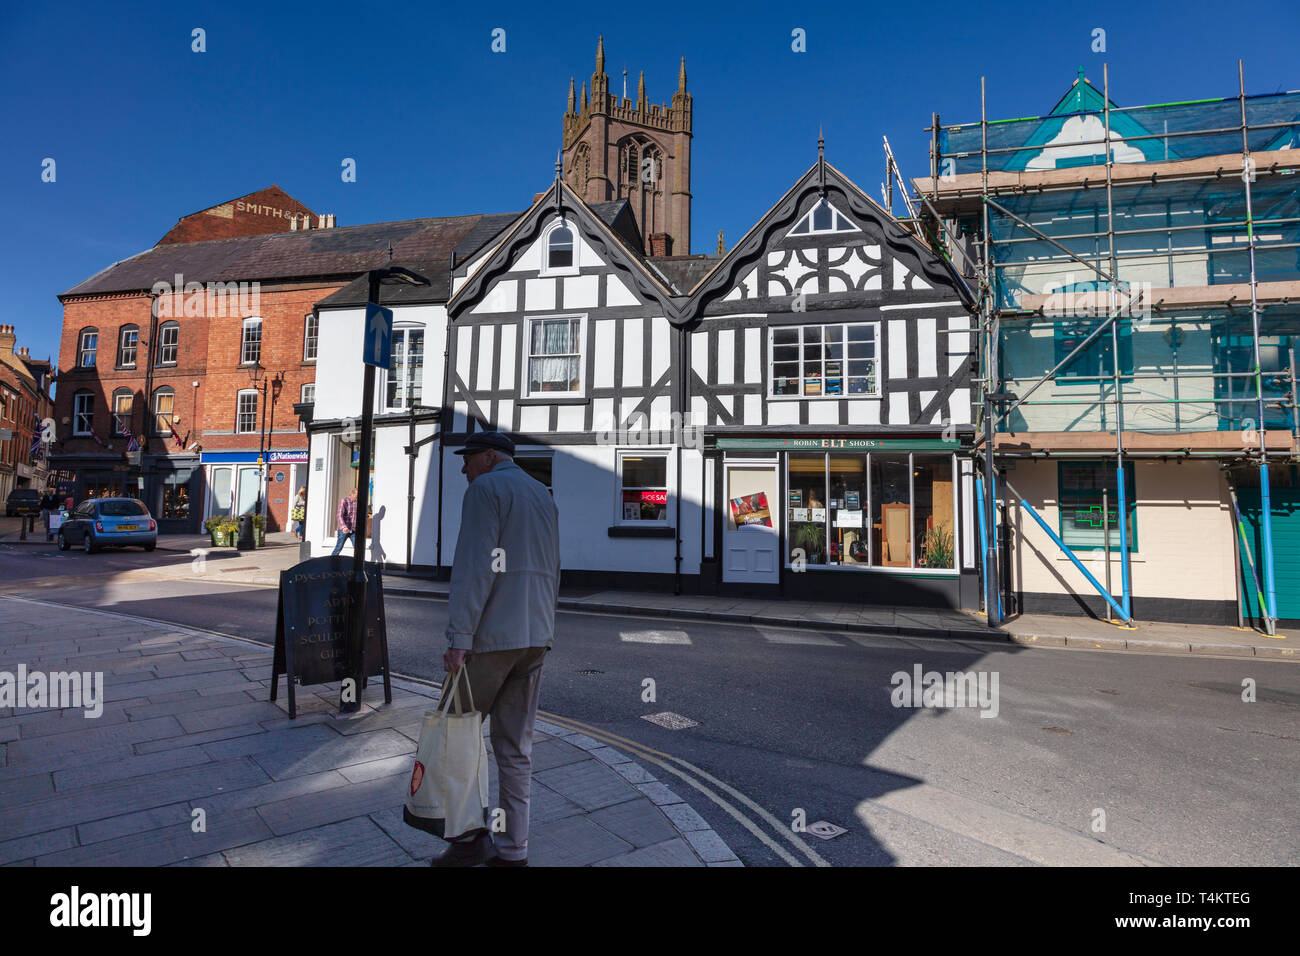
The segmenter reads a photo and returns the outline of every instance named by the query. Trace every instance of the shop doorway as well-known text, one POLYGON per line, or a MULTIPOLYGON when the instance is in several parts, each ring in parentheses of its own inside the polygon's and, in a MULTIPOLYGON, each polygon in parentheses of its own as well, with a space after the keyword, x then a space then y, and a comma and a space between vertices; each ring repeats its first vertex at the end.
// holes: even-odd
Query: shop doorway
POLYGON ((723 581, 731 583, 778 584, 781 564, 779 550, 780 514, 778 510, 778 473, 776 461, 759 463, 726 463, 724 475, 724 498, 726 511, 723 527, 723 581))

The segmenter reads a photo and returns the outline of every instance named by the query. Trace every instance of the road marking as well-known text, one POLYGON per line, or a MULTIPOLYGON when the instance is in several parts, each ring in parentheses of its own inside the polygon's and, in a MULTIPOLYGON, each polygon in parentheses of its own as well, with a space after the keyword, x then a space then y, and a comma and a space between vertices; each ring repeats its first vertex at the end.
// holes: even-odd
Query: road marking
POLYGON ((768 642, 777 644, 826 646, 841 647, 840 642, 824 634, 812 632, 803 632, 781 629, 775 629, 763 627, 756 627, 755 630, 768 642))
POLYGON ((656 714, 642 715, 642 719, 673 731, 685 729, 699 725, 699 723, 674 712, 662 712, 656 714))
POLYGON ((619 631, 620 640, 624 642, 669 645, 689 645, 693 642, 685 632, 680 630, 647 630, 643 631, 619 631))
POLYGON ((804 865, 783 847, 776 843, 747 816, 693 777, 697 776, 720 789, 758 815, 776 832, 790 842, 817 866, 828 867, 832 865, 791 831, 789 827, 744 794, 698 767, 682 759, 577 720, 548 714, 541 714, 549 721, 603 741, 615 748, 624 750, 650 762, 677 776, 709 798, 756 836, 771 850, 792 866, 804 865), (687 769, 686 773, 673 764, 687 769))

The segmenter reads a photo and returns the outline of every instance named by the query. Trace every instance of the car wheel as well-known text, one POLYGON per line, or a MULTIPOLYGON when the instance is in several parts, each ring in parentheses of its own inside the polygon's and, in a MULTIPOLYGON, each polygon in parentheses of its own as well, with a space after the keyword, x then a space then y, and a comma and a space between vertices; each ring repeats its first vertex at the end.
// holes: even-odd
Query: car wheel
POLYGON ((69 551, 69 544, 62 530, 59 530, 57 537, 57 544, 59 551, 69 551))
POLYGON ((93 542, 93 536, 91 532, 87 531, 84 535, 83 540, 83 549, 86 554, 91 554, 95 552, 96 548, 93 542))
POLYGON ((143 546, 146 552, 153 552, 156 547, 156 543, 152 543, 143 546))

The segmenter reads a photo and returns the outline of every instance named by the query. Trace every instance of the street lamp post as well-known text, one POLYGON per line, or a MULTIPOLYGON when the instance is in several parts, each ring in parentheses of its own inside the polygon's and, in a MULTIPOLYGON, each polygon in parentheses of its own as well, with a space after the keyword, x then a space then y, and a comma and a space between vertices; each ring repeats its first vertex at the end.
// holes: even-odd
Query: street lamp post
MULTIPOLYGON (((349 636, 347 678, 351 680, 354 693, 350 701, 341 687, 340 712, 349 713, 360 710, 360 694, 364 680, 364 641, 366 622, 365 606, 366 588, 364 561, 369 501, 369 477, 373 427, 375 376, 375 366, 368 361, 363 364, 362 416, 357 481, 357 500, 353 539, 354 543, 352 577, 349 583, 348 623, 349 636)), ((428 278, 402 267, 389 266, 368 271, 367 316, 371 304, 379 306, 381 284, 430 285, 428 278)), ((369 336, 367 328, 363 333, 363 341, 369 336)))
POLYGON ((269 451, 266 428, 267 420, 267 393, 268 381, 271 386, 273 398, 278 397, 283 381, 283 373, 279 374, 269 381, 266 377, 266 370, 259 360, 249 368, 250 379, 256 389, 260 384, 261 423, 259 432, 258 471, 258 491, 254 512, 261 516, 265 527, 265 487, 268 470, 265 459, 269 451))

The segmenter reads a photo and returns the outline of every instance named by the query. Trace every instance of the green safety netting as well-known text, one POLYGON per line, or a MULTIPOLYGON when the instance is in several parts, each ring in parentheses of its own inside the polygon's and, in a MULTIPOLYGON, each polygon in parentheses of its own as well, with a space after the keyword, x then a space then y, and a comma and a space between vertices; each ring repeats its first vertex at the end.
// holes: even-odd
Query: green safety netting
MULTIPOLYGON (((1233 98, 1111 109, 1109 119, 1115 162, 1138 163, 1185 159, 1242 152, 1241 101, 1233 98)), ((1055 169, 1104 163, 1105 115, 1101 95, 1085 82, 1065 97, 1052 115, 996 121, 987 123, 988 169, 996 171, 1055 169)), ((1245 97, 1247 140, 1251 151, 1300 148, 1300 91, 1245 97)), ((981 123, 942 127, 937 139, 941 175, 981 172, 981 123)))

